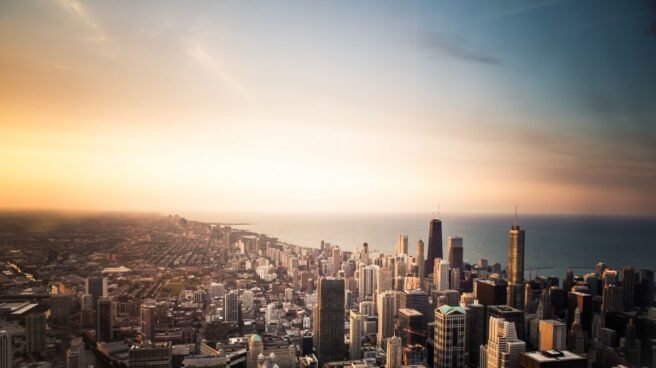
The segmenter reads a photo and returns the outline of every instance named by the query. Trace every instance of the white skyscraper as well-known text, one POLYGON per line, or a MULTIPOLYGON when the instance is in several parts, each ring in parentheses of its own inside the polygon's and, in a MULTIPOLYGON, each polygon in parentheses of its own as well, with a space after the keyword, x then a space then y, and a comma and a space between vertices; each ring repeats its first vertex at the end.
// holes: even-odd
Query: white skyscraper
POLYGON ((395 297, 395 293, 392 291, 387 291, 378 295, 377 303, 378 325, 378 345, 382 347, 386 338, 393 336, 394 330, 395 297))
POLYGON ((350 324, 350 345, 349 354, 351 360, 356 360, 361 359, 361 345, 363 330, 364 318, 362 314, 355 311, 350 311, 350 316, 349 320, 350 324))
POLYGON ((393 271, 387 267, 383 267, 378 270, 377 277, 377 293, 380 294, 386 291, 393 289, 393 271))
POLYGON ((387 339, 386 352, 386 368, 400 368, 402 365, 402 342, 400 337, 396 336, 392 336, 387 339))
POLYGON ((525 343, 517 338, 515 324, 500 318, 490 317, 489 324, 487 350, 487 368, 519 368, 519 360, 520 354, 526 350, 525 343))
POLYGON ((372 298, 376 290, 378 274, 379 270, 379 266, 375 265, 370 265, 360 264, 359 269, 358 291, 361 300, 368 299, 372 298))
POLYGON ((434 350, 434 367, 447 368, 465 368, 465 314, 465 310, 461 307, 453 307, 445 305, 435 310, 434 350))
POLYGON ((450 289, 449 284, 449 280, 450 270, 449 261, 438 258, 435 261, 433 274, 434 280, 433 279, 435 289, 442 291, 450 289))
POLYGON ((407 255, 408 253, 408 236, 405 234, 400 234, 395 247, 396 252, 396 256, 405 255, 403 254, 407 255))

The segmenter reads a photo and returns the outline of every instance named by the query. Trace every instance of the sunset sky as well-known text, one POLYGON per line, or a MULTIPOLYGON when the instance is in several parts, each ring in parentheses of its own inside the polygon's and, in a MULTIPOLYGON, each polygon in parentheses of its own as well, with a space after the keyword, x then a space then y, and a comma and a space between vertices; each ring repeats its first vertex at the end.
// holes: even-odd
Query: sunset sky
POLYGON ((185 1, 24 1, 0 1, 0 208, 96 210, 258 212, 428 212, 436 203, 449 212, 509 212, 517 204, 526 213, 593 213, 656 214, 656 4, 652 1, 185 1))

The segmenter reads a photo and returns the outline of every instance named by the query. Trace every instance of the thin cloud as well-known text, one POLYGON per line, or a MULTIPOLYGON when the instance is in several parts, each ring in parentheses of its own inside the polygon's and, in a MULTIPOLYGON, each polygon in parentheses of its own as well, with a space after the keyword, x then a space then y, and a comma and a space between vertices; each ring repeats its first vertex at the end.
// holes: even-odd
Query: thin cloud
POLYGON ((215 77, 230 87, 244 97, 248 97, 248 94, 245 88, 227 72, 222 64, 207 48, 204 44, 196 40, 190 42, 186 50, 187 55, 193 60, 204 68, 215 77))
POLYGON ((108 39, 107 35, 103 29, 89 13, 86 7, 78 0, 58 0, 58 3, 68 11, 80 20, 91 30, 93 34, 92 36, 82 37, 83 40, 92 41, 101 43, 106 41, 108 39))
POLYGON ((496 57, 480 51, 474 48, 469 41, 463 38, 436 33, 425 33, 420 38, 420 43, 424 48, 437 51, 442 54, 459 59, 484 64, 493 65, 497 65, 501 64, 501 60, 496 57))

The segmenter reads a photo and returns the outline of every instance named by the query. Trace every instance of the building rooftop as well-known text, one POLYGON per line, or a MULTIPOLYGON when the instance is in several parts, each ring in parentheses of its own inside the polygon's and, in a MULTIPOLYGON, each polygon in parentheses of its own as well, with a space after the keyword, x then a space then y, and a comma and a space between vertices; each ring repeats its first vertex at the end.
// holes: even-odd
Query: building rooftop
POLYGON ((566 350, 561 351, 557 350, 551 350, 547 351, 539 352, 538 351, 522 353, 528 357, 536 361, 541 362, 559 361, 576 360, 586 359, 585 358, 566 350))

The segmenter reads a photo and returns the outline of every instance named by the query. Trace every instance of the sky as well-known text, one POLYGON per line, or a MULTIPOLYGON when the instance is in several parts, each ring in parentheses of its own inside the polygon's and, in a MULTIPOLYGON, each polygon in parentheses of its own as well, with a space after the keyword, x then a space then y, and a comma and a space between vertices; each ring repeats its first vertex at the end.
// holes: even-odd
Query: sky
POLYGON ((30 0, 0 2, 0 208, 178 212, 190 211, 290 213, 331 212, 428 212, 438 204, 443 211, 495 213, 512 211, 517 204, 524 213, 656 214, 656 1, 361 1, 132 1, 30 0))

